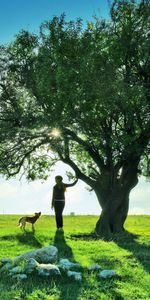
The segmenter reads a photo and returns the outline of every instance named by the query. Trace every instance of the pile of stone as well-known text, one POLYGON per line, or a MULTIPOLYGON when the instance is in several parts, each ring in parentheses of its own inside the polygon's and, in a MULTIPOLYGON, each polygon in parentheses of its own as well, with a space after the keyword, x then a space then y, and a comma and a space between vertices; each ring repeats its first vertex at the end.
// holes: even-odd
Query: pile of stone
MULTIPOLYGON (((47 247, 43 247, 39 249, 32 251, 27 252, 16 257, 14 259, 4 258, 0 260, 0 273, 4 273, 9 275, 14 279, 22 280, 27 279, 30 274, 37 274, 38 276, 47 277, 61 276, 64 272, 68 277, 72 278, 77 281, 82 281, 82 273, 78 271, 81 267, 80 264, 72 262, 67 259, 61 258, 58 262, 58 249, 54 246, 49 246, 47 247)), ((101 265, 95 264, 88 268, 88 272, 101 271, 98 275, 102 278, 109 278, 118 276, 114 270, 102 270, 101 265)))

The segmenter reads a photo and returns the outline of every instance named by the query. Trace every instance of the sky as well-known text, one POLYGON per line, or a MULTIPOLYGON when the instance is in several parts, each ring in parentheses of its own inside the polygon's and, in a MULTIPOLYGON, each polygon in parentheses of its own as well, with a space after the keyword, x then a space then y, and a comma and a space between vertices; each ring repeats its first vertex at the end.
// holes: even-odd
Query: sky
MULTIPOLYGON (((8 43, 14 39, 16 34, 22 29, 30 31, 37 34, 41 23, 52 18, 55 14, 58 16, 65 12, 67 20, 73 20, 81 16, 84 22, 91 21, 94 15, 105 18, 109 18, 108 7, 109 0, 77 0, 75 1, 67 0, 0 0, 0 44, 8 43)), ((57 174, 61 174, 64 178, 64 182, 68 182, 65 172, 71 169, 60 162, 49 176, 48 180, 42 183, 41 181, 36 181, 29 183, 24 178, 20 181, 18 175, 16 178, 7 181, 0 176, 0 214, 31 214, 40 211, 44 214, 54 214, 50 207, 52 191, 52 188, 55 183, 54 178, 57 174)), ((76 214, 94 214, 99 215, 101 210, 94 192, 88 192, 87 188, 83 182, 79 180, 75 187, 69 188, 66 193, 66 204, 64 213, 69 215, 72 211, 76 214)), ((130 195, 130 205, 129 214, 150 214, 150 207, 149 203, 150 193, 150 183, 145 181, 144 177, 141 177, 137 186, 132 191, 130 195)))
POLYGON ((108 17, 108 5, 109 1, 105 0, 77 0, 73 1, 69 0, 0 0, 0 43, 7 43, 14 38, 15 34, 16 34, 22 29, 31 31, 37 33, 40 24, 46 20, 50 19, 55 15, 59 16, 63 13, 65 13, 68 20, 73 20, 79 17, 81 17, 85 22, 91 20, 94 14, 100 17, 108 17))

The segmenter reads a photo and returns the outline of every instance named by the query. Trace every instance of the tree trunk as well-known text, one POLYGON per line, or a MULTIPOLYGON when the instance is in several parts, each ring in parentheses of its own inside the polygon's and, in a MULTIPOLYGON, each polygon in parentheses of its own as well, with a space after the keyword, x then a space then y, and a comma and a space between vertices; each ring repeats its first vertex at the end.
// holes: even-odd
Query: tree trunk
POLYGON ((124 193, 124 196, 120 190, 120 194, 119 192, 114 197, 113 193, 111 194, 110 194, 109 198, 106 203, 102 209, 101 215, 98 221, 97 221, 95 230, 97 235, 108 236, 112 233, 117 233, 124 231, 124 223, 126 219, 128 213, 129 203, 129 193, 124 193))
POLYGON ((127 171, 127 168, 123 170, 122 175, 119 180, 116 179, 109 187, 102 183, 100 188, 100 186, 95 189, 96 194, 98 198, 99 203, 102 209, 100 217, 96 224, 95 231, 97 235, 105 237, 109 236, 113 233, 119 233, 124 231, 124 223, 126 219, 128 214, 129 204, 129 195, 132 188, 136 185, 138 181, 137 176, 137 166, 134 171, 132 165, 132 173, 130 167, 127 171), (103 188, 104 185, 104 190, 103 188))

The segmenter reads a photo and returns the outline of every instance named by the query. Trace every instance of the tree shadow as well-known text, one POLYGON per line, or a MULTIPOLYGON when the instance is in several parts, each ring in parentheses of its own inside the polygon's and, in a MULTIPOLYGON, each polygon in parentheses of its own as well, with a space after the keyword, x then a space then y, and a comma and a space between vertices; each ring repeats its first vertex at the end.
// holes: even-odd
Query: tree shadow
POLYGON ((150 246, 146 244, 142 243, 140 243, 136 240, 138 239, 140 235, 134 234, 130 232, 126 231, 122 234, 117 234, 113 237, 113 241, 120 247, 132 253, 132 256, 129 257, 130 259, 134 257, 144 268, 149 274, 150 272, 150 246))
POLYGON ((131 252, 132 253, 129 257, 128 255, 128 259, 132 259, 134 258, 144 267, 145 271, 149 272, 150 274, 150 246, 146 244, 142 243, 142 244, 138 242, 138 237, 139 239, 140 235, 134 234, 130 232, 126 231, 123 232, 125 233, 118 234, 114 234, 108 237, 99 237, 95 234, 94 233, 84 234, 76 234, 71 235, 71 238, 75 240, 86 240, 88 241, 93 240, 91 241, 98 240, 102 240, 107 242, 112 241, 114 241, 119 247, 131 252))
POLYGON ((83 240, 88 241, 93 240, 91 241, 95 240, 99 240, 100 239, 95 233, 91 232, 92 233, 84 234, 85 233, 81 234, 72 234, 70 235, 71 239, 76 240, 83 240))
POLYGON ((42 247, 42 245, 36 238, 34 234, 34 232, 26 232, 25 230, 25 232, 12 235, 5 235, 0 237, 0 240, 10 241, 15 240, 17 239, 20 243, 32 246, 37 248, 38 247, 42 247))
MULTIPOLYGON (((82 298, 85 299, 98 299, 99 295, 95 295, 95 289, 101 288, 102 293, 106 294, 107 291, 108 293, 108 298, 110 295, 110 299, 113 295, 115 300, 116 299, 122 300, 125 298, 121 296, 120 292, 116 290, 117 286, 116 283, 116 279, 120 281, 119 277, 115 279, 109 278, 105 283, 105 279, 101 279, 98 275, 99 271, 93 272, 93 273, 87 269, 87 270, 81 267, 80 271, 83 276, 84 272, 85 274, 81 283, 78 283, 74 281, 74 286, 70 285, 70 288, 69 285, 69 279, 64 280, 63 285, 62 282, 59 286, 60 292, 61 292, 59 300, 65 300, 63 299, 72 300, 76 300, 83 289, 85 290, 88 289, 88 294, 86 294, 87 298, 82 298), (93 282, 95 282, 94 286, 92 286, 92 283, 88 282, 87 278, 90 276, 93 276, 93 282), (108 287, 110 287, 110 292, 108 292, 108 287), (66 297, 69 295, 69 298, 66 297), (90 293, 89 291, 90 288, 90 293)), ((65 239, 64 234, 63 232, 56 231, 54 239, 54 245, 58 248, 59 258, 67 258, 71 261, 76 262, 71 248, 67 243, 65 239)), ((99 240, 99 238, 92 232, 93 233, 85 234, 73 234, 68 237, 70 239, 76 240, 76 241, 80 239, 81 240, 88 241, 99 240)))
MULTIPOLYGON (((85 285, 85 280, 83 277, 82 282, 75 281, 74 279, 70 279, 65 273, 63 274, 62 272, 62 277, 59 284, 59 281, 58 283, 58 287, 60 291, 60 295, 59 300, 67 300, 72 299, 70 300, 75 300, 78 298, 80 291, 82 285, 83 287, 83 281, 85 285)), ((68 245, 64 236, 64 232, 62 231, 56 230, 54 238, 54 242, 53 245, 57 247, 58 251, 58 258, 66 258, 70 260, 72 262, 77 263, 74 258, 73 251, 72 253, 72 248, 68 245)), ((83 269, 81 266, 77 271, 81 272, 83 276, 83 269)))

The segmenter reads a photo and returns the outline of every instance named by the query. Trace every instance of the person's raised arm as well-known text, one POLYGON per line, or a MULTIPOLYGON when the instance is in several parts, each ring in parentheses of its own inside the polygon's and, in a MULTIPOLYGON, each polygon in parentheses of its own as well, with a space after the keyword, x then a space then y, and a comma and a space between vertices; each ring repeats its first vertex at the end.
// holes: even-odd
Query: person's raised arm
POLYGON ((65 187, 71 187, 75 185, 77 183, 78 179, 77 179, 72 183, 68 184, 64 183, 65 187))

